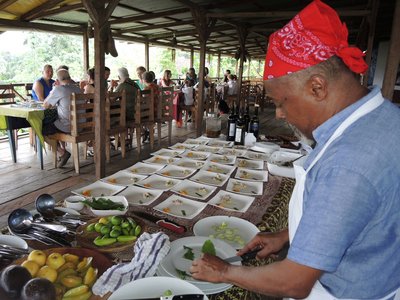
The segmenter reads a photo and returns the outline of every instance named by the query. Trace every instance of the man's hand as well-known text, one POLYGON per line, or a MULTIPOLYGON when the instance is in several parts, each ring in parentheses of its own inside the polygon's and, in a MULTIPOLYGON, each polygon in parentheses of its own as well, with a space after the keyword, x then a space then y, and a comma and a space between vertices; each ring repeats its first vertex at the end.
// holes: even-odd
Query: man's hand
POLYGON ((226 282, 225 274, 231 266, 230 264, 224 261, 218 257, 213 255, 208 254, 204 254, 201 258, 194 260, 190 269, 191 274, 194 279, 206 281, 215 283, 226 282))
POLYGON ((259 233, 246 245, 239 251, 238 251, 237 255, 241 256, 247 252, 259 247, 262 249, 257 253, 257 258, 260 259, 266 258, 271 255, 281 250, 285 244, 288 240, 288 232, 289 231, 285 230, 277 233, 259 233))

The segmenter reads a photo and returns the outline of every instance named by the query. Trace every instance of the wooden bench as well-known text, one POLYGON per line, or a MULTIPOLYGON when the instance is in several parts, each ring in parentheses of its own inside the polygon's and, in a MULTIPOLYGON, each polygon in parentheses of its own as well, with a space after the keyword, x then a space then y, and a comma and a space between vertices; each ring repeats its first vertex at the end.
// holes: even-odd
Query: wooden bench
POLYGON ((156 118, 158 134, 158 146, 162 145, 161 144, 161 126, 163 122, 166 122, 168 126, 168 142, 171 146, 172 126, 172 122, 173 118, 172 113, 173 106, 174 88, 172 87, 161 87, 159 90, 159 100, 157 110, 157 118, 156 118))

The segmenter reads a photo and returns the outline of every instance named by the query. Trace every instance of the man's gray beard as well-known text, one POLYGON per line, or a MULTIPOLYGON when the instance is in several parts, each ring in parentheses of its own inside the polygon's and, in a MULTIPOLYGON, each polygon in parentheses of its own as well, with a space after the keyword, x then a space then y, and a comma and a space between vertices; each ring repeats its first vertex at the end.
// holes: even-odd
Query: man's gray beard
POLYGON ((316 142, 312 139, 307 138, 297 127, 287 122, 286 122, 287 124, 292 130, 294 134, 299 140, 302 143, 310 146, 311 148, 315 143, 316 142))

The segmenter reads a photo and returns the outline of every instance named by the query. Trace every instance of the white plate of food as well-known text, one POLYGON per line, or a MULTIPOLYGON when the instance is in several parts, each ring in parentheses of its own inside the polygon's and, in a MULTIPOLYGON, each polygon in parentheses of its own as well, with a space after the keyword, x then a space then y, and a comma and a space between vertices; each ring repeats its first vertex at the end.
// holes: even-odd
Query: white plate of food
POLYGON ((175 178, 180 179, 184 179, 190 176, 195 172, 196 172, 196 169, 180 167, 175 165, 168 165, 163 169, 156 173, 158 174, 167 177, 175 178))
POLYGON ((201 170, 200 171, 190 178, 190 180, 199 183, 208 185, 207 184, 220 187, 224 185, 229 178, 229 176, 223 174, 212 172, 201 170))
POLYGON ((225 155, 211 154, 208 160, 209 161, 213 163, 217 163, 221 164, 232 165, 234 164, 236 160, 236 156, 230 155, 225 155))
POLYGON ((222 149, 219 147, 213 147, 204 145, 200 145, 196 147, 195 150, 196 151, 204 152, 215 153, 219 152, 222 149))
POLYGON ((186 158, 183 158, 173 163, 173 165, 175 165, 186 168, 199 169, 203 167, 205 163, 204 161, 200 161, 186 158))
POLYGON ((216 187, 203 184, 202 184, 188 180, 183 180, 180 184, 175 186, 170 190, 182 196, 193 198, 201 200, 206 200, 216 189, 216 187))
POLYGON ((219 154, 224 155, 230 155, 238 157, 244 157, 246 150, 234 149, 227 148, 223 148, 223 149, 219 151, 219 154))
POLYGON ((171 277, 161 276, 155 277, 150 277, 138 279, 130 282, 117 289, 108 299, 111 300, 118 300, 129 299, 133 297, 138 298, 161 298, 161 296, 165 296, 166 291, 171 291, 173 295, 202 294, 204 295, 204 300, 208 300, 208 297, 203 293, 201 289, 192 284, 181 279, 171 277))
POLYGON ((238 168, 237 173, 236 171, 235 178, 237 178, 242 180, 251 181, 258 181, 267 182, 268 180, 268 171, 264 170, 257 170, 242 168, 238 168))
POLYGON ((127 199, 123 196, 120 195, 116 196, 112 196, 96 197, 92 197, 89 201, 93 203, 94 206, 94 202, 100 203, 100 201, 112 202, 121 206, 121 208, 119 209, 101 209, 90 206, 90 209, 93 214, 97 216, 124 215, 128 210, 129 205, 127 199))
POLYGON ((189 149, 189 150, 194 148, 198 146, 194 144, 193 144, 175 143, 177 144, 174 145, 169 147, 170 149, 175 150, 185 150, 189 149))
POLYGON ((156 189, 165 191, 170 189, 181 182, 182 181, 177 179, 171 178, 169 178, 155 174, 153 174, 147 178, 137 183, 137 185, 150 189, 156 189))
POLYGON ((137 182, 147 177, 148 176, 144 175, 135 174, 126 170, 121 170, 112 175, 109 176, 102 179, 102 181, 112 184, 122 186, 129 186, 133 185, 137 182))
POLYGON ((206 203, 201 202, 192 200, 176 195, 172 195, 153 208, 157 210, 175 217, 178 217, 187 219, 191 219, 197 215, 206 207, 206 203))
POLYGON ((269 159, 270 155, 271 154, 257 152, 251 151, 247 151, 244 156, 246 158, 254 160, 258 160, 267 161, 269 159))
POLYGON ((151 164, 140 162, 139 162, 134 165, 126 169, 128 171, 135 174, 148 175, 154 174, 155 173, 165 167, 165 165, 163 164, 151 164))
POLYGON ((166 156, 170 157, 174 157, 178 156, 186 150, 182 149, 170 149, 162 148, 155 152, 151 153, 151 155, 166 156))
POLYGON ((195 236, 202 236, 206 237, 219 239, 225 241, 236 249, 240 249, 252 239, 256 235, 260 232, 258 228, 255 225, 248 221, 243 219, 231 216, 212 216, 203 218, 196 222, 193 228, 193 232, 195 236))
POLYGON ((118 195, 125 196, 129 204, 134 205, 148 205, 155 201, 156 200, 162 195, 163 191, 161 190, 149 189, 137 186, 130 186, 118 195))
POLYGON ((243 212, 247 211, 247 210, 253 202, 255 198, 256 197, 241 195, 240 195, 236 193, 227 192, 229 191, 220 190, 208 203, 208 204, 216 206, 222 209, 234 211, 239 212, 243 212))
POLYGON ((169 157, 171 156, 163 156, 155 155, 150 158, 143 161, 145 163, 159 164, 163 165, 167 165, 172 163, 178 160, 180 158, 169 157))
POLYGON ((263 170, 264 168, 264 161, 262 160, 257 160, 241 159, 237 159, 235 164, 237 167, 244 168, 252 169, 263 170))
POLYGON ((267 166, 269 171, 272 175, 282 176, 284 177, 295 178, 293 163, 292 161, 303 156, 302 154, 283 151, 277 151, 273 153, 272 154, 267 162, 267 166))
POLYGON ((101 181, 102 180, 100 180, 86 186, 72 191, 72 193, 86 197, 92 197, 111 196, 117 194, 126 188, 126 186, 119 186, 101 181))
POLYGON ((207 152, 196 151, 190 150, 186 150, 185 152, 181 154, 181 157, 190 159, 199 160, 205 160, 209 157, 211 153, 207 152))
POLYGON ((184 144, 199 145, 205 145, 207 144, 209 140, 207 139, 194 139, 191 138, 187 139, 184 143, 184 144))
POLYGON ((245 181, 231 178, 230 180, 229 178, 228 184, 226 188, 227 191, 231 191, 232 192, 246 195, 257 196, 262 195, 263 191, 263 182, 259 182, 245 181))
POLYGON ((230 176, 236 168, 235 166, 220 164, 207 161, 201 169, 206 171, 228 175, 230 176))
POLYGON ((208 146, 219 147, 223 147, 228 148, 233 146, 234 142, 228 141, 224 141, 216 139, 210 139, 208 143, 208 146))

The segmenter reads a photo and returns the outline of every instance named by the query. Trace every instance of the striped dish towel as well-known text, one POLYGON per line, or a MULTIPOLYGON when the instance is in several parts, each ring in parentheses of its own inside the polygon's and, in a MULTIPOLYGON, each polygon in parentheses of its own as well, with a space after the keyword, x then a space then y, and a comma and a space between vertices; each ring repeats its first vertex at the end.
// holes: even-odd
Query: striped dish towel
POLYGON ((112 266, 105 272, 102 275, 96 282, 93 287, 92 290, 95 295, 104 296, 106 293, 115 291, 122 286, 137 279, 153 276, 161 261, 168 253, 170 249, 170 244, 169 237, 165 234, 161 232, 155 234, 143 233, 135 244, 134 249, 135 255, 130 263, 123 263, 112 266))

